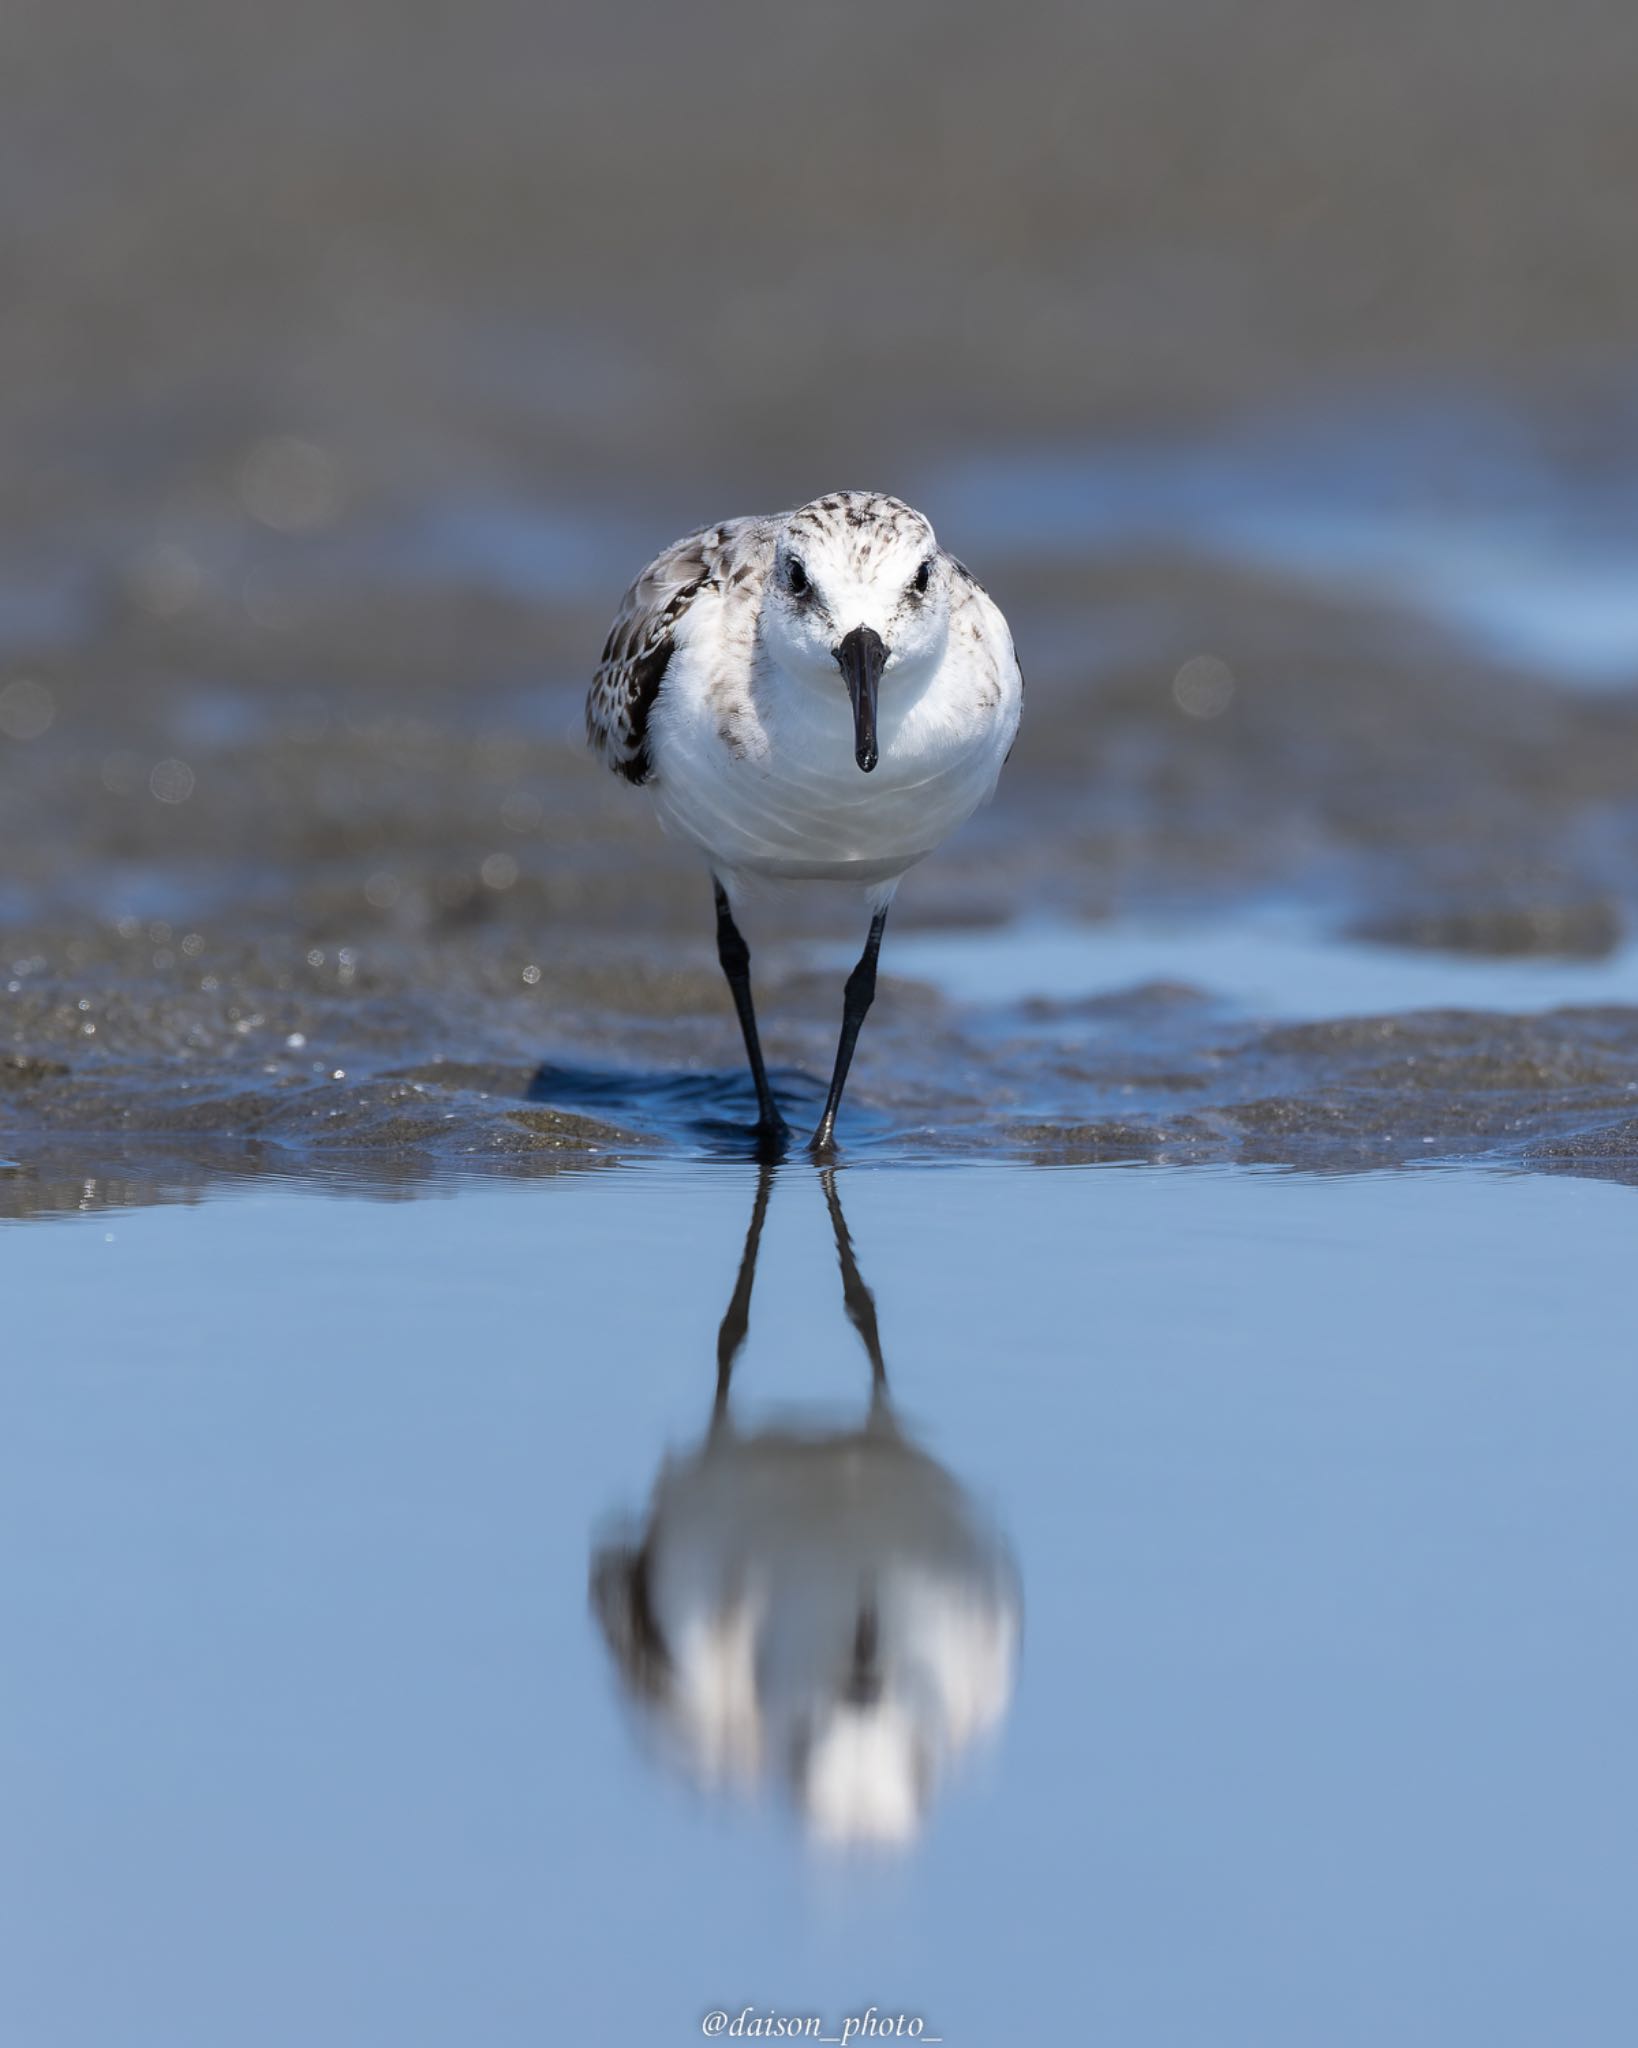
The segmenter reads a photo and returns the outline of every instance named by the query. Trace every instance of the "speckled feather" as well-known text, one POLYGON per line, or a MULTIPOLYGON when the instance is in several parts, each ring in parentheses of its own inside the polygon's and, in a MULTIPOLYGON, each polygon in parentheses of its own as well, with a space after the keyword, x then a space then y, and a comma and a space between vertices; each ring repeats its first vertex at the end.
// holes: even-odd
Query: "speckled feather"
POLYGON ((647 781, 653 769, 647 742, 649 718, 673 652, 677 625, 695 599, 708 588, 737 593, 753 609, 774 554, 781 518, 749 516, 712 525, 677 540, 650 563, 625 593, 607 638, 586 703, 587 732, 592 749, 611 770, 637 785, 647 781))

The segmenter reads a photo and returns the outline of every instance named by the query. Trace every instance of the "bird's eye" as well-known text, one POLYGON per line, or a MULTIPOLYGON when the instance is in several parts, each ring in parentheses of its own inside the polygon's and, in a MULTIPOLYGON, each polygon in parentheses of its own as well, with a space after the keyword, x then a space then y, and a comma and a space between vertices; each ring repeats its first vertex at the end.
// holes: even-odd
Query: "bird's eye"
POLYGON ((912 587, 917 594, 925 594, 929 587, 932 570, 932 564, 930 558, 922 561, 917 570, 912 587))
POLYGON ((799 596, 806 594, 811 589, 810 580, 803 564, 798 558, 792 557, 789 561, 787 569, 787 582, 792 593, 799 596))

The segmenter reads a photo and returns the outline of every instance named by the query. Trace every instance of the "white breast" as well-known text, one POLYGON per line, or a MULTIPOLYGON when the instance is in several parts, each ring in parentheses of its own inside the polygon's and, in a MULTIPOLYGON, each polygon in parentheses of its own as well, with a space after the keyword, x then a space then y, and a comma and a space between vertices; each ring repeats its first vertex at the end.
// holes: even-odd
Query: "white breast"
POLYGON ((1004 623, 988 599, 977 598, 989 617, 973 611, 978 630, 954 635, 938 670, 918 689, 889 673, 883 678, 878 719, 879 765, 867 775, 855 764, 852 716, 841 676, 831 693, 775 676, 736 690, 722 672, 712 617, 705 609, 681 640, 650 720, 655 799, 663 824, 697 846, 724 877, 852 882, 879 891, 932 851, 991 794, 1016 730, 1022 685, 1004 623))

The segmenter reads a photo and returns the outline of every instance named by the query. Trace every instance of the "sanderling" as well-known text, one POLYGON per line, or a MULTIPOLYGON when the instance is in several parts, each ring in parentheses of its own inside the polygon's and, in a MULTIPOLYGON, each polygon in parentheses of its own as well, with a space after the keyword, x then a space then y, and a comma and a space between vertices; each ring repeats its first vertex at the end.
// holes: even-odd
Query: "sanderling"
POLYGON ((624 596, 586 702, 593 749, 614 772, 651 789, 662 823, 702 852, 714 881, 718 952, 737 1010, 758 1098, 760 1138, 777 1147, 787 1135, 760 1053, 746 944, 737 921, 746 892, 762 882, 832 882, 859 890, 870 919, 863 953, 848 980, 833 1076, 812 1149, 826 1155, 858 1033, 874 994, 878 953, 889 906, 900 879, 991 795, 1018 727, 1024 685, 1005 617, 966 568, 940 548, 926 517, 889 495, 839 491, 783 515, 743 517, 690 534, 656 557, 624 596))

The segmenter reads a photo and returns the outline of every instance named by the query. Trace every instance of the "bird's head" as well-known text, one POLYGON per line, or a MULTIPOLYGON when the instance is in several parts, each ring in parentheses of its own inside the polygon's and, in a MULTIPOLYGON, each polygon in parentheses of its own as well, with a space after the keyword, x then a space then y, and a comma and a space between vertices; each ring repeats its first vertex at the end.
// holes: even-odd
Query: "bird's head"
POLYGON ((903 1846, 914 1838, 925 1816, 934 1778, 933 1752, 927 1732, 904 1701, 891 1698, 872 1703, 837 1703, 805 1737, 791 1761, 800 1802, 817 1839, 839 1846, 903 1846))
POLYGON ((884 680, 919 679, 936 667, 947 641, 951 599, 951 569, 925 516, 895 498, 866 492, 838 492, 816 500, 792 513, 781 528, 763 608, 763 636, 768 652, 783 670, 818 687, 845 691, 852 713, 855 761, 864 773, 876 766, 878 699, 884 680))

